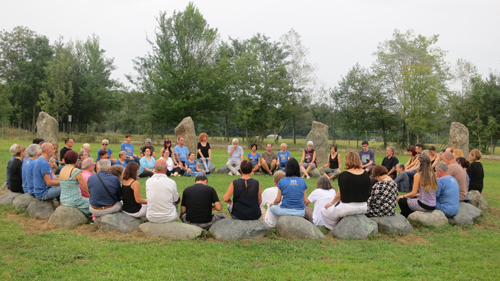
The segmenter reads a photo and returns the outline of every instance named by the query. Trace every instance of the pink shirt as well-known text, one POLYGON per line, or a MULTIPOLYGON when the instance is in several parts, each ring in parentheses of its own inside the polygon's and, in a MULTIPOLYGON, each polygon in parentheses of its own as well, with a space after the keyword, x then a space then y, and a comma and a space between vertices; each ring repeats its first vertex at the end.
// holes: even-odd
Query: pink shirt
MULTIPOLYGON (((88 183, 88 178, 94 173, 83 170, 82 171, 82 176, 85 182, 88 183)), ((87 198, 91 197, 90 196, 81 186, 80 184, 79 186, 81 190, 82 196, 82 197, 87 198)))

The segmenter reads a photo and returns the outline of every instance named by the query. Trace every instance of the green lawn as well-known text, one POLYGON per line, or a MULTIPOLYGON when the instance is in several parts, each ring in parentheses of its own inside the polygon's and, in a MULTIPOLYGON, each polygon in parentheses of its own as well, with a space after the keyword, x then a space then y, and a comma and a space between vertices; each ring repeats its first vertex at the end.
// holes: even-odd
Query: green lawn
MULTIPOLYGON (((412 234, 405 236, 391 236, 379 234, 364 241, 340 241, 328 235, 325 241, 291 241, 277 237, 271 229, 266 238, 256 241, 219 242, 207 236, 193 241, 177 241, 147 238, 141 233, 127 234, 103 233, 93 225, 85 225, 70 231, 50 228, 46 223, 29 219, 26 214, 17 212, 10 206, 0 206, 0 280, 20 279, 27 280, 79 279, 92 280, 110 279, 193 280, 259 279, 265 280, 397 279, 440 280, 500 280, 500 246, 500 189, 497 184, 500 180, 500 161, 482 161, 485 168, 485 182, 484 195, 490 206, 484 220, 474 226, 454 227, 448 225, 440 228, 416 228, 412 234)), ((216 174, 209 177, 209 184, 215 187, 221 198, 234 177, 216 174)), ((10 156, 8 150, 12 141, 0 140, 0 167, 3 172, 10 156)), ((215 149, 212 154, 217 168, 225 164, 227 158, 225 149, 215 149)), ((180 195, 182 190, 193 183, 193 178, 175 178, 180 195)), ((265 188, 273 185, 271 177, 255 176, 265 188)), ((316 179, 307 180, 309 194, 314 190, 316 179)), ((92 144, 91 156, 95 157, 99 144, 92 144)), ((116 156, 120 145, 111 145, 116 156)), ((376 159, 379 164, 385 155, 378 154, 376 159)), ((145 179, 140 179, 143 197, 145 179)), ((300 157, 300 152, 292 152, 292 157, 300 157)), ((5 171, 0 175, 1 183, 5 180, 5 171)), ((397 156, 401 160, 407 161, 408 156, 397 156)), ((26 145, 29 141, 17 141, 26 145)), ((76 143, 74 147, 80 147, 82 143, 76 143)))

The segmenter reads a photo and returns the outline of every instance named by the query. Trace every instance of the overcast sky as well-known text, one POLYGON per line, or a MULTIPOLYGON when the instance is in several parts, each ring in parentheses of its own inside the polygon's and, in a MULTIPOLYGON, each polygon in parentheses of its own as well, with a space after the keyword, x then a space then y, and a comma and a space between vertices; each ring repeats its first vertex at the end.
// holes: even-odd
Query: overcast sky
MULTIPOLYGON (((410 1, 369 1, 319 1, 227 0, 207 1, 194 1, 211 27, 217 27, 222 40, 233 38, 246 39, 259 32, 277 41, 281 36, 293 27, 302 37, 303 44, 310 49, 309 61, 318 65, 317 78, 327 87, 335 86, 341 77, 357 62, 366 67, 370 66, 374 60, 373 54, 379 42, 390 39, 395 28, 404 31, 412 28, 416 34, 428 35, 440 34, 438 46, 447 51, 447 61, 453 64, 461 57, 476 65, 483 76, 488 74, 489 70, 500 70, 500 1, 458 1, 428 0, 410 1)), ((84 40, 93 33, 101 37, 101 48, 106 49, 106 56, 114 58, 117 69, 112 76, 125 83, 124 74, 134 74, 132 59, 145 54, 151 49, 146 40, 146 36, 153 36, 159 11, 165 11, 170 16, 174 10, 183 11, 189 1, 174 0, 150 1, 127 0, 73 1, 38 0, 34 1, 13 0, 3 1, 0 13, 0 29, 10 31, 16 26, 24 26, 49 37, 52 43, 61 35, 66 40, 84 40)))

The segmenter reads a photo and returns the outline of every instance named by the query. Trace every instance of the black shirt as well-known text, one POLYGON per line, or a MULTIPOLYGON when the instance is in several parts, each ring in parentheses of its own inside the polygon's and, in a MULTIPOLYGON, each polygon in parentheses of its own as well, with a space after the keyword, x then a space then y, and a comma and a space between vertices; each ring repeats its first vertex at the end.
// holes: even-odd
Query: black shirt
MULTIPOLYGON (((206 146, 202 146, 201 142, 198 142, 197 147, 197 149, 201 150, 202 155, 206 158, 210 157, 209 156, 209 153, 210 145, 207 141, 206 146)), ((201 157, 201 156, 198 152, 197 154, 197 159, 200 159, 201 157)))
POLYGON ((212 221, 212 207, 213 203, 219 202, 219 198, 214 188, 210 186, 202 184, 196 184, 186 188, 183 192, 181 206, 186 207, 186 220, 192 223, 207 223, 212 221))
POLYGON ((339 168, 338 161, 338 152, 335 157, 335 158, 332 159, 331 156, 331 154, 329 154, 329 162, 330 160, 329 168, 335 170, 339 168))
POLYGON ((20 193, 24 193, 22 186, 22 162, 19 158, 15 158, 12 163, 10 172, 10 176, 9 187, 10 191, 20 193))
POLYGON ((128 186, 122 184, 122 197, 123 205, 122 210, 128 213, 133 214, 134 214, 140 211, 142 207, 142 204, 137 203, 135 197, 134 191, 131 186, 135 181, 134 179, 128 186))
POLYGON ((233 197, 233 204, 232 215, 241 220, 258 220, 261 216, 261 212, 260 205, 258 200, 259 186, 259 181, 251 178, 247 180, 241 178, 233 181, 234 190, 233 197))
POLYGON ((467 173, 470 179, 470 183, 469 188, 471 190, 477 190, 481 193, 483 188, 484 170, 481 162, 472 162, 467 170, 467 173))
POLYGON ((64 146, 60 151, 60 161, 62 161, 66 152, 73 149, 69 148, 68 148, 64 146))
POLYGON ((341 194, 341 201, 344 203, 353 203, 366 202, 371 194, 371 182, 369 174, 365 171, 363 174, 357 175, 351 173, 346 170, 339 175, 338 180, 339 189, 341 194))
MULTIPOLYGON (((382 166, 384 166, 388 171, 388 172, 393 168, 399 163, 399 160, 393 155, 389 160, 388 156, 385 157, 382 162, 382 166)), ((396 171, 389 175, 389 176, 394 179, 396 178, 397 174, 397 172, 396 171)))

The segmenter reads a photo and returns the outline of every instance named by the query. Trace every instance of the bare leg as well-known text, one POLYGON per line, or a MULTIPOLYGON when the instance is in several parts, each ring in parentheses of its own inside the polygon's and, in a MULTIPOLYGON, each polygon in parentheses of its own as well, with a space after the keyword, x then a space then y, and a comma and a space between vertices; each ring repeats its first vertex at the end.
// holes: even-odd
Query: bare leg
POLYGON ((269 173, 271 174, 276 168, 276 160, 273 160, 270 166, 269 173))
POLYGON ((262 160, 262 167, 266 172, 270 174, 271 173, 268 164, 267 166, 267 162, 264 160, 262 160))

